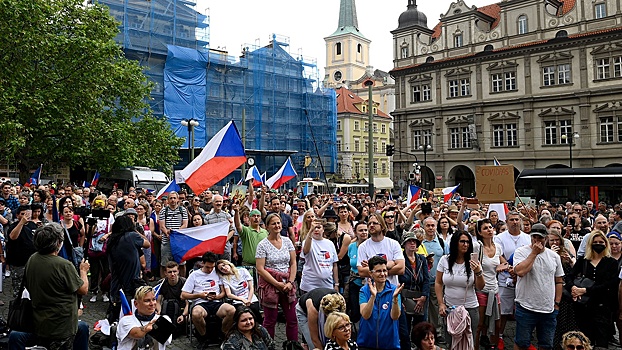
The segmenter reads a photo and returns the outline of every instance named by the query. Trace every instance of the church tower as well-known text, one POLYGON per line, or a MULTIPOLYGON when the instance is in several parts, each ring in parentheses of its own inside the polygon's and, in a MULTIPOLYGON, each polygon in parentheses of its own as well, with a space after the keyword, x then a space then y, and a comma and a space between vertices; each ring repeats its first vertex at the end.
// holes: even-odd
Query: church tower
POLYGON ((371 41, 363 36, 363 34, 359 31, 356 11, 355 0, 340 0, 339 20, 337 29, 335 32, 324 39, 326 44, 326 64, 325 71, 324 86, 330 88, 338 88, 342 86, 348 86, 348 82, 355 81, 365 74, 369 64, 369 50, 371 41))

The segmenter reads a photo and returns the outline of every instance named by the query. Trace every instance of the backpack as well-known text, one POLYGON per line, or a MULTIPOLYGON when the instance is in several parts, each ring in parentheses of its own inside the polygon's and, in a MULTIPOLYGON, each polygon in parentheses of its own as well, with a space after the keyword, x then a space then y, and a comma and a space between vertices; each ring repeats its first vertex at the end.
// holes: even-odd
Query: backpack
POLYGON ((171 320, 177 320, 178 317, 183 314, 183 309, 180 304, 178 300, 174 299, 166 299, 162 301, 161 311, 161 315, 165 315, 169 316, 171 320))

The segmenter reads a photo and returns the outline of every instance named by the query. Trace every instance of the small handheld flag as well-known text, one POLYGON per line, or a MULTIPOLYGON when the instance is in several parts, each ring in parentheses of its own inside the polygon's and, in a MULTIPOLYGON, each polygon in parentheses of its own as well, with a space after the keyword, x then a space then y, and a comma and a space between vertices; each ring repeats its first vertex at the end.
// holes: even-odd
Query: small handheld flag
POLYGON ((97 171, 96 171, 90 185, 94 187, 96 187, 98 184, 100 176, 100 173, 97 171))
POLYGON ((277 172, 264 183, 270 188, 273 189, 277 189, 287 182, 296 177, 297 174, 292 165, 290 156, 277 172))
POLYGON ((121 307, 121 311, 124 317, 125 316, 132 315, 132 310, 124 292, 121 288, 120 290, 120 297, 121 307))
POLYGON ((422 189, 419 187, 414 185, 410 185, 408 189, 407 205, 409 205, 416 201, 420 197, 422 189))
POLYGON ((179 185, 177 183, 175 179, 173 179, 164 187, 157 193, 156 198, 159 199, 164 196, 169 194, 169 193, 174 191, 179 192, 181 189, 179 185))
POLYGON ((42 164, 37 168, 32 175, 29 181, 30 186, 31 185, 36 185, 34 186, 40 185, 40 180, 42 168, 42 164))

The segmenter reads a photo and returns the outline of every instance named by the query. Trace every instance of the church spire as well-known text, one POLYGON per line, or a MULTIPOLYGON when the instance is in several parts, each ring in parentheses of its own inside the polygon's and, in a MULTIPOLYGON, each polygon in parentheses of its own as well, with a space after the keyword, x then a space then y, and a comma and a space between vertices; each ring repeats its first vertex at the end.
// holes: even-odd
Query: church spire
POLYGON ((356 11, 355 0, 340 0, 340 7, 338 28, 349 27, 353 27, 358 29, 358 23, 356 11))
POLYGON ((358 22, 355 3, 355 0, 340 0, 339 20, 337 29, 334 33, 329 36, 330 37, 343 34, 354 34, 361 37, 361 38, 365 38, 358 28, 358 22))

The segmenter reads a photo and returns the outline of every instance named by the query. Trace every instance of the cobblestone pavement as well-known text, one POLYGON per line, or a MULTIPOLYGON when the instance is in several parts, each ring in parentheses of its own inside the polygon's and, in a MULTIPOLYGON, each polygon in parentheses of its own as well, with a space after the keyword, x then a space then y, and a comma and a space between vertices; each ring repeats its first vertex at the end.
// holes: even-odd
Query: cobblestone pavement
MULTIPOLYGON (((97 302, 93 303, 88 302, 92 295, 89 294, 83 298, 83 302, 84 308, 82 317, 80 319, 88 323, 93 332, 92 327, 99 319, 103 319, 108 305, 102 301, 101 296, 99 296, 97 302)), ((4 278, 3 291, 0 295, 0 299, 6 304, 0 307, 0 310, 5 320, 7 315, 9 302, 12 298, 12 291, 10 278, 4 278)), ((198 346, 195 338, 190 342, 189 337, 183 335, 173 341, 171 345, 167 346, 167 349, 176 350, 185 350, 194 349, 198 346)), ((511 321, 507 324, 505 335, 505 349, 511 350, 513 346, 513 341, 515 326, 515 322, 511 321)), ((276 339, 277 349, 282 349, 281 344, 286 340, 285 331, 285 324, 278 322, 276 330, 276 339)), ((209 349, 219 349, 220 345, 211 345, 209 349)))

